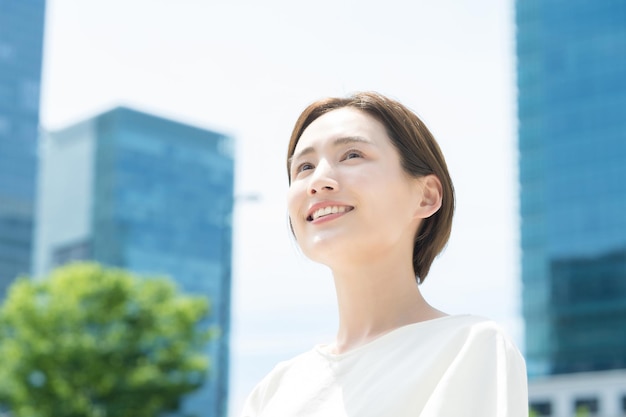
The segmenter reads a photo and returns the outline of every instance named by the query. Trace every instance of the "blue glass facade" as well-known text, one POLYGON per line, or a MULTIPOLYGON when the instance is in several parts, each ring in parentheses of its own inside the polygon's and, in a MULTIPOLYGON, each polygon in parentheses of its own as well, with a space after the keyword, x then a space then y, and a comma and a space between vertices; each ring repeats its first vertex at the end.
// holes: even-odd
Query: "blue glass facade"
POLYGON ((526 356, 530 376, 626 368, 626 205, 626 3, 620 0, 517 0, 516 5, 519 142, 520 169, 523 305, 526 328, 526 356))
POLYGON ((44 159, 42 163, 42 182, 56 192, 45 194, 41 202, 37 241, 40 264, 40 273, 70 260, 89 259, 105 264, 125 268, 141 274, 167 275, 176 280, 183 291, 208 296, 211 303, 211 316, 204 325, 218 328, 220 336, 207 346, 212 366, 207 384, 184 401, 184 414, 202 417, 226 417, 229 376, 231 228, 234 176, 233 146, 231 138, 214 132, 193 127, 125 108, 118 108, 59 132, 52 132, 44 141, 44 159), (74 166, 71 170, 64 170, 67 164, 74 166), (72 202, 63 207, 67 199, 72 202), (46 224, 46 217, 53 224, 46 224))
POLYGON ((39 98, 42 58, 45 6, 45 0, 0 0, 0 298, 3 297, 6 289, 17 275, 30 274, 36 174, 37 164, 36 156, 39 120, 39 98))
POLYGON ((169 274, 180 283, 183 290, 199 294, 205 294, 211 298, 212 312, 209 325, 218 325, 222 336, 210 348, 209 353, 212 359, 210 380, 206 387, 187 401, 185 409, 206 417, 225 417, 228 391, 230 314, 231 217, 233 196, 234 174, 230 140, 222 135, 120 108, 98 117, 96 122, 95 181, 93 201, 93 232, 91 241, 92 259, 143 273, 169 274))

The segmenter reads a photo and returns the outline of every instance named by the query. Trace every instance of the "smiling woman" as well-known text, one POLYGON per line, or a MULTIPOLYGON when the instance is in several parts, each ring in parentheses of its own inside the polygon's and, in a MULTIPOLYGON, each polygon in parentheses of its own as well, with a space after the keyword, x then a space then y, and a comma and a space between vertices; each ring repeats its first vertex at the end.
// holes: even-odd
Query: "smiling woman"
POLYGON ((448 315, 432 306, 422 297, 419 285, 426 277, 433 261, 449 240, 454 209, 454 190, 443 155, 432 135, 416 115, 401 104, 376 93, 359 93, 347 98, 330 98, 311 104, 297 120, 289 145, 287 164, 289 181, 288 206, 291 227, 299 245, 306 256, 329 267, 333 274, 339 309, 339 326, 335 340, 278 365, 251 393, 243 411, 243 417, 332 416, 385 416, 404 417, 479 416, 483 417, 528 416, 525 363, 517 348, 494 322, 472 315, 448 315))

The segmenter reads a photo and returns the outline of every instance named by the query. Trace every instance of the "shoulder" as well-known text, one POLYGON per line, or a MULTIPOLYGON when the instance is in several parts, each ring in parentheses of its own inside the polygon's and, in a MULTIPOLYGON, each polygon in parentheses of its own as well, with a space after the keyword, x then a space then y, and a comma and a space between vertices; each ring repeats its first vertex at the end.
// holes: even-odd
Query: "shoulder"
POLYGON ((507 352, 515 356, 521 356, 520 352, 510 336, 498 323, 490 319, 484 317, 473 315, 459 315, 455 316, 450 316, 448 322, 442 323, 442 327, 460 342, 467 347, 474 346, 480 348, 494 348, 503 349, 507 352))
POLYGON ((450 365, 458 370, 458 375, 467 375, 479 373, 483 375, 492 375, 491 382, 506 379, 521 393, 526 385, 526 364, 522 354, 508 333, 495 321, 479 316, 468 315, 455 317, 449 325, 452 330, 448 346, 441 346, 455 352, 455 354, 448 357, 450 365))
POLYGON ((425 326, 433 333, 440 333, 463 338, 469 340, 496 339, 502 339, 512 343, 510 337, 506 332, 499 324, 492 320, 481 316, 465 314, 466 315, 452 315, 433 320, 426 322, 429 326, 425 326))
POLYGON ((288 360, 282 361, 275 365, 273 369, 256 385, 246 400, 242 417, 249 417, 256 416, 260 410, 264 408, 268 400, 272 398, 276 392, 284 383, 290 373, 297 372, 305 373, 304 369, 311 366, 316 357, 313 351, 308 351, 288 360))
POLYGON ((398 339, 403 339, 410 350, 419 350, 419 357, 425 355, 452 362, 465 360, 469 363, 482 363, 491 362, 495 360, 508 362, 521 371, 525 371, 525 362, 519 350, 508 333, 495 321, 477 315, 452 315, 407 327, 403 333, 398 335, 398 339))
POLYGON ((465 314, 463 315, 450 315, 427 321, 412 324, 400 329, 401 337, 406 337, 424 340, 433 340, 445 343, 449 341, 476 341, 480 340, 502 338, 510 343, 510 338, 500 325, 494 321, 480 316, 465 314))
POLYGON ((470 314, 458 314, 454 315, 448 315, 424 323, 431 323, 439 327, 451 329, 490 329, 488 328, 499 329, 500 327, 495 321, 481 316, 470 314))
POLYGON ((520 352, 510 337, 501 326, 494 321, 479 316, 454 316, 437 325, 442 329, 436 351, 430 356, 435 370, 442 370, 437 375, 436 382, 423 416, 458 415, 509 416, 527 416, 527 383, 525 362, 520 352), (455 397, 454 403, 447 400, 451 397, 455 397))
POLYGON ((490 344, 500 345, 511 353, 521 356, 520 352, 510 336, 503 328, 501 325, 494 321, 480 316, 469 316, 467 327, 468 328, 469 338, 478 342, 482 342, 490 344))

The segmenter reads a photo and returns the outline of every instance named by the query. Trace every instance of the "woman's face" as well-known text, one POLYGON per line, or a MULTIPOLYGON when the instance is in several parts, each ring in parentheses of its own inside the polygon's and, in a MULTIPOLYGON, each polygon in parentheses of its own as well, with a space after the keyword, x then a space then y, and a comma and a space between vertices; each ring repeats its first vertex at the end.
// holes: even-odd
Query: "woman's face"
POLYGON ((366 113, 350 107, 344 107, 324 114, 309 125, 299 139, 290 165, 291 183, 288 193, 288 209, 294 233, 303 253, 313 260, 333 267, 339 262, 351 262, 370 261, 376 257, 400 250, 412 256, 413 240, 421 219, 420 210, 423 194, 421 180, 408 175, 401 166, 399 154, 389 138, 383 125, 377 120, 366 113))

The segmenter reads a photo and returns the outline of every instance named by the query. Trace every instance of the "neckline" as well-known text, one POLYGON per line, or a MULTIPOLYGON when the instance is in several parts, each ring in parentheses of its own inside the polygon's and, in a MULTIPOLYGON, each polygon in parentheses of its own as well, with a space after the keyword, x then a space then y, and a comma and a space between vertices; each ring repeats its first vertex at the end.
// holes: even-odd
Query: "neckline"
POLYGON ((339 361, 369 348, 380 343, 396 334, 413 328, 424 327, 444 321, 461 318, 475 317, 469 314, 452 314, 435 318, 412 323, 395 328, 361 345, 341 353, 332 353, 331 351, 333 343, 315 345, 314 350, 320 355, 329 360, 335 361, 339 361))

